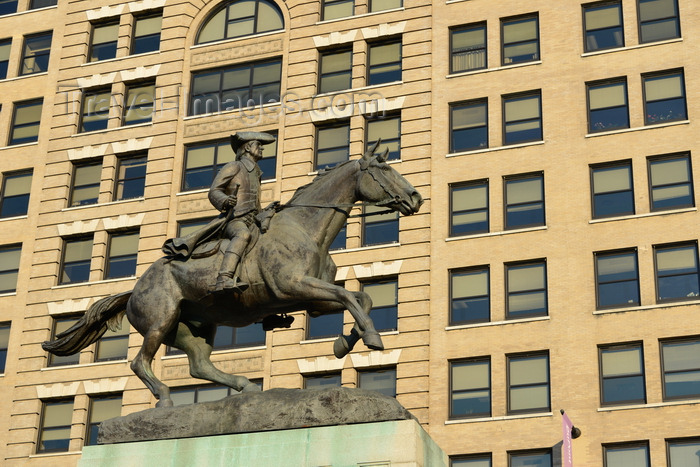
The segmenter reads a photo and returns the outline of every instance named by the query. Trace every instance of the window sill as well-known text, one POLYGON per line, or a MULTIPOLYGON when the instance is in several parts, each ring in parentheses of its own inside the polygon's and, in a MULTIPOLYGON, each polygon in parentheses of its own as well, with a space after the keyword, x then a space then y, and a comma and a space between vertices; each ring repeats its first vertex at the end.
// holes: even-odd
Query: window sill
POLYGON ((14 292, 9 292, 0 294, 0 298, 4 297, 8 297, 15 296, 17 295, 16 291, 14 292))
POLYGON ((28 217, 27 215, 23 215, 21 216, 17 216, 2 218, 0 218, 0 222, 9 221, 11 221, 23 219, 27 219, 28 217))
POLYGON ((138 57, 141 58, 145 57, 149 55, 158 55, 161 51, 150 51, 152 52, 147 52, 140 54, 133 54, 121 57, 117 57, 110 59, 101 60, 90 62, 83 63, 79 66, 84 67, 91 66, 99 64, 109 63, 121 61, 134 57, 138 57))
POLYGON ((31 142, 19 144, 0 147, 0 150, 15 148, 19 148, 26 147, 34 145, 38 145, 38 141, 33 141, 35 142, 31 142))
POLYGON ((672 122, 641 126, 641 127, 628 128, 616 130, 593 133, 589 133, 584 136, 587 138, 591 138, 603 136, 613 135, 639 131, 649 130, 657 128, 663 128, 673 126, 682 125, 686 125, 691 122, 688 120, 683 120, 672 122))
POLYGON ((691 405, 700 404, 700 399, 690 399, 688 400, 677 401, 667 402, 653 403, 630 405, 625 405, 610 407, 602 407, 597 409, 598 412, 609 412, 627 410, 631 410, 651 408, 669 407, 683 405, 691 405))
POLYGON ((697 212, 697 207, 690 208, 685 208, 672 210, 662 211, 656 211, 648 213, 638 214, 631 215, 590 220, 588 224, 594 224, 632 219, 649 217, 665 215, 682 213, 689 212, 697 212))
POLYGON ((538 231, 543 231, 548 230, 548 226, 537 226, 539 227, 534 227, 494 232, 485 233, 470 235, 466 235, 454 237, 449 237, 445 239, 446 242, 459 241, 466 239, 470 239, 487 237, 500 236, 519 233, 538 231))
MULTIPOLYGON (((449 79, 472 75, 479 74, 494 72, 508 69, 539 65, 543 63, 540 59, 535 61, 521 63, 510 65, 505 65, 493 68, 487 68, 469 71, 460 72, 448 74, 445 79, 449 79)), ((458 1, 467 1, 465 0, 455 0, 458 1)))
POLYGON ((538 141, 525 143, 501 146, 490 148, 479 149, 467 151, 446 154, 446 158, 455 157, 473 154, 485 153, 506 150, 534 146, 546 144, 544 140, 538 141))
POLYGON ((672 308, 693 305, 700 305, 700 300, 689 300, 687 301, 681 301, 650 305, 637 306, 597 310, 592 313, 595 315, 601 315, 619 313, 628 312, 632 312, 656 309, 665 308, 672 308))
POLYGON ((394 243, 389 243, 377 245, 368 246, 349 249, 332 250, 329 254, 354 252, 372 250, 384 248, 389 248, 398 247, 402 245, 397 242, 394 243))
POLYGON ((277 29, 279 30, 269 31, 262 33, 255 34, 232 38, 209 42, 201 44, 197 44, 190 46, 190 50, 223 44, 259 38, 277 34, 285 32, 285 29, 277 29))
POLYGON ((550 412, 543 412, 539 413, 516 415, 511 415, 495 417, 471 418, 462 419, 446 420, 445 425, 461 424, 466 423, 477 423, 481 422, 502 421, 533 418, 552 417, 554 413, 550 412))
POLYGON ((366 17, 378 15, 386 13, 401 11, 405 11, 405 7, 401 7, 373 12, 363 13, 365 14, 354 15, 328 20, 324 20, 316 22, 315 25, 322 25, 342 21, 346 21, 350 19, 359 18, 366 18, 366 17))
POLYGON ((240 113, 255 109, 264 109, 278 106, 282 108, 282 102, 277 101, 275 102, 268 103, 261 105, 243 107, 227 110, 223 110, 221 111, 195 115, 191 115, 183 117, 183 121, 189 121, 202 118, 225 115, 230 115, 236 113, 240 113))
POLYGON ((499 321, 495 321, 478 323, 470 324, 454 325, 445 327, 446 331, 484 327, 497 326, 512 324, 528 323, 532 322, 545 321, 549 321, 551 316, 547 315, 547 316, 527 318, 516 319, 499 321))
POLYGON ((90 136, 103 133, 109 133, 124 129, 130 129, 151 126, 155 123, 151 121, 152 122, 147 122, 138 124, 130 125, 124 125, 116 127, 99 130, 87 132, 82 132, 69 135, 71 138, 76 137, 86 136, 90 136))
POLYGON ((63 369, 86 368, 98 366, 102 366, 112 364, 124 364, 128 363, 127 358, 123 359, 98 362, 94 362, 83 364, 57 365, 48 367, 40 368, 40 371, 49 371, 63 369))
POLYGON ((585 57, 601 55, 618 52, 632 50, 636 49, 649 47, 669 44, 672 43, 681 42, 683 41, 682 37, 668 40, 650 43, 638 44, 638 45, 622 47, 603 50, 583 53, 580 57, 585 57))
POLYGON ((129 276, 127 277, 101 280, 97 281, 88 281, 71 284, 58 285, 51 287, 51 290, 55 290, 60 289, 77 287, 84 286, 91 286, 101 284, 121 282, 134 280, 138 278, 135 276, 129 276))
POLYGON ((70 207, 64 208, 60 211, 63 212, 72 211, 86 209, 96 207, 103 207, 120 204, 123 204, 131 202, 142 202, 146 201, 144 197, 135 198, 115 201, 104 203, 98 203, 79 206, 70 207))
POLYGON ((24 75, 14 77, 10 78, 6 78, 2 80, 0 80, 0 82, 9 82, 27 78, 38 76, 44 76, 48 75, 48 72, 38 72, 40 73, 35 73, 24 75))
POLYGON ((59 456, 81 455, 81 451, 67 451, 65 452, 46 453, 34 454, 30 455, 29 458, 41 458, 59 456))

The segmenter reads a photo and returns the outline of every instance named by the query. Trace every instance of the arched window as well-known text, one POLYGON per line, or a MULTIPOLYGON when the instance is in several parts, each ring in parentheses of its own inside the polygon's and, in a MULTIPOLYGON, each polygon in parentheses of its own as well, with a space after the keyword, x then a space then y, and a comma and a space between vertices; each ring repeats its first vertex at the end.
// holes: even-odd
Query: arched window
POLYGON ((281 10, 272 1, 262 0, 234 0, 226 3, 221 7, 214 11, 204 23, 197 37, 196 44, 201 44, 221 40, 234 38, 282 29, 284 25, 281 10))

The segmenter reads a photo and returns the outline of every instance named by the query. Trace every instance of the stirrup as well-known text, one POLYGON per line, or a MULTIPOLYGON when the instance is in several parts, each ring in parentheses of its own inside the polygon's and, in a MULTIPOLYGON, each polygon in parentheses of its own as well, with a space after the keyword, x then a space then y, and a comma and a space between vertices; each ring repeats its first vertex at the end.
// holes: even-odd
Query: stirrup
POLYGON ((249 287, 248 283, 240 281, 238 277, 229 275, 224 273, 225 274, 219 274, 216 284, 212 292, 216 294, 224 293, 232 291, 236 293, 241 293, 249 287))

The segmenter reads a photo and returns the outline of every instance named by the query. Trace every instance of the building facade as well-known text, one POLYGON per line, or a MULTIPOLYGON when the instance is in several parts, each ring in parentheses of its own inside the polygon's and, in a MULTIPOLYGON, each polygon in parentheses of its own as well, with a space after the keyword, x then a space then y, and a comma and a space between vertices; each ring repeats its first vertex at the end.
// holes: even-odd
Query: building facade
MULTIPOLYGON (((561 408, 583 432, 572 444, 575 465, 687 466, 700 463, 700 270, 698 264, 698 148, 700 9, 690 0, 615 0, 598 2, 366 0, 100 1, 13 0, 0 3, 0 239, 0 450, 5 465, 76 465, 82 446, 94 443, 100 420, 153 407, 156 400, 128 367, 143 339, 128 323, 73 357, 54 357, 43 351, 40 344, 66 329, 97 299, 132 289, 138 277, 160 256, 164 240, 192 229, 218 214, 207 199, 207 189, 219 167, 232 159, 228 135, 250 129, 275 133, 279 139, 261 161, 263 203, 289 200, 296 189, 312 180, 319 170, 359 155, 380 137, 391 165, 418 189, 426 201, 418 215, 399 218, 393 214, 351 218, 332 246, 339 284, 370 293, 386 350, 370 352, 361 345, 341 361, 332 356, 333 337, 352 324, 348 313, 313 318, 299 311, 291 328, 264 332, 260 325, 218 331, 212 359, 220 369, 253 378, 262 388, 343 386, 376 389, 397 397, 458 466, 561 465, 561 408)), ((153 363, 156 375, 172 388, 176 403, 212 400, 232 392, 190 377, 186 356, 163 346, 153 363)))

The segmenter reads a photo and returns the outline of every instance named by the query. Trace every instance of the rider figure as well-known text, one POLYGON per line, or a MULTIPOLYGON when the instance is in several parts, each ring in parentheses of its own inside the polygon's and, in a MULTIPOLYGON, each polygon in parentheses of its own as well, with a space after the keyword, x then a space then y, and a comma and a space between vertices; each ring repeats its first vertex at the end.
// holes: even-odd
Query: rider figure
POLYGON ((236 155, 236 160, 225 165, 216 176, 209 191, 209 200, 219 210, 226 213, 226 224, 223 230, 223 236, 231 240, 226 250, 214 289, 215 293, 230 291, 242 292, 248 287, 247 283, 241 281, 236 274, 236 269, 251 237, 250 229, 256 222, 256 216, 260 211, 260 182, 262 172, 257 163, 262 157, 263 145, 272 143, 276 140, 271 134, 260 132, 239 132, 231 136, 231 145, 236 155))

